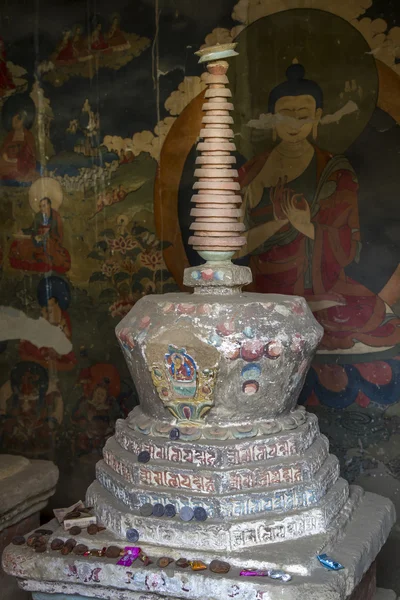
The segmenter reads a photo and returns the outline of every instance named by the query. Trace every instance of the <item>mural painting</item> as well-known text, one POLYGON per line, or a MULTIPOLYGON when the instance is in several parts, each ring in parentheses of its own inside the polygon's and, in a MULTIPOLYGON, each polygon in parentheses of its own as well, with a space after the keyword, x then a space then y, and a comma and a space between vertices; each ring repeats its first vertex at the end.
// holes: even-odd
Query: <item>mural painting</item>
MULTIPOLYGON (((393 304, 400 298, 399 267, 394 265, 395 276, 379 293, 372 291, 346 269, 363 261, 363 240, 359 212, 360 181, 349 157, 377 108, 381 70, 366 41, 357 29, 339 17, 320 10, 294 9, 260 17, 237 34, 239 56, 229 72, 237 113, 234 117, 237 135, 239 178, 244 197, 247 244, 235 258, 245 260, 253 272, 253 291, 303 295, 326 332, 302 393, 301 402, 311 405, 324 404, 333 408, 344 408, 355 403, 364 407, 372 403, 389 405, 400 401, 400 321, 386 297, 390 294, 393 304), (266 71, 264 59, 272 52, 277 57, 273 71, 266 71), (316 47, 304 42, 311 34, 316 47), (336 76, 332 82, 332 69, 336 69, 336 76), (352 62, 348 61, 351 46, 352 62)), ((194 163, 192 149, 188 147, 186 164, 182 168, 179 187, 174 198, 166 192, 163 197, 181 223, 181 240, 165 253, 171 264, 181 255, 180 266, 195 259, 187 244, 191 190, 186 187, 185 174, 192 171, 194 163)), ((169 170, 171 146, 184 123, 182 114, 182 125, 177 121, 163 148, 164 167, 169 170)), ((192 101, 191 116, 198 123, 199 105, 192 101)), ((172 230, 168 239, 177 238, 172 230)), ((165 183, 161 172, 160 188, 165 183)), ((361 152, 368 154, 368 146, 361 152)))
MULTIPOLYGON (((112 8, 99 2, 94 13, 83 4, 58 1, 44 3, 40 13, 26 6, 21 20, 19 3, 0 9, 0 439, 2 451, 55 460, 61 469, 60 491, 53 503, 62 505, 82 494, 93 477, 93 467, 118 418, 125 418, 138 400, 113 331, 118 322, 144 294, 172 292, 182 287, 183 268, 200 261, 187 245, 196 143, 200 126, 204 86, 201 67, 193 53, 202 45, 237 40, 239 55, 228 71, 236 109, 234 117, 239 179, 244 197, 248 244, 238 261, 253 268, 253 290, 303 295, 326 332, 300 400, 319 415, 322 427, 341 461, 344 475, 354 482, 366 474, 377 474, 400 491, 400 326, 399 224, 397 191, 400 108, 400 36, 392 0, 352 0, 334 3, 323 0, 222 0, 198 9, 187 1, 164 2, 158 13, 154 0, 115 1, 112 8)), ((162 354, 155 359, 153 376, 180 396, 179 419, 198 418, 202 402, 212 410, 198 390, 211 385, 187 342, 165 339, 162 354)), ((258 388, 257 368, 243 368, 243 390, 250 400, 258 388)))

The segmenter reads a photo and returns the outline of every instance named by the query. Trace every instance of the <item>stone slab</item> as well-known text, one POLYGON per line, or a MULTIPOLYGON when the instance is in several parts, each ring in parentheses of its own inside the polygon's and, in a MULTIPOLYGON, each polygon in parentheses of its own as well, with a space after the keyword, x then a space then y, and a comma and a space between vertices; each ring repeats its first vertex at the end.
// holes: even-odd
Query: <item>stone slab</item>
MULTIPOLYGON (((28 547, 10 546, 4 551, 3 564, 5 570, 19 579, 20 586, 24 589, 36 592, 74 594, 106 600, 112 595, 113 600, 157 600, 161 594, 164 599, 187 598, 191 600, 213 600, 219 598, 236 598, 240 600, 305 600, 344 600, 348 598, 365 574, 386 539, 395 519, 392 502, 368 492, 363 498, 339 541, 323 549, 342 562, 346 567, 343 571, 332 572, 323 568, 315 558, 315 553, 321 549, 315 547, 310 554, 310 546, 297 550, 303 554, 304 562, 313 562, 311 573, 294 573, 287 559, 292 555, 292 543, 279 543, 282 566, 293 575, 292 582, 285 584, 265 578, 248 578, 244 581, 238 574, 238 568, 232 568, 229 574, 222 577, 208 571, 196 572, 174 568, 160 569, 153 564, 146 567, 135 563, 129 568, 119 567, 114 561, 104 558, 69 556, 65 557, 50 551, 38 555, 28 547)), ((306 544, 313 542, 310 537, 306 544)))
MULTIPOLYGON (((39 513, 37 512, 5 529, 0 532, 0 557, 6 545, 9 545, 13 537, 17 535, 23 535, 39 527, 39 513)), ((14 577, 5 574, 0 565, 0 596, 1 600, 30 600, 31 597, 29 593, 22 590, 18 587, 17 582, 14 577)))
POLYGON ((2 478, 0 486, 0 531, 18 522, 32 514, 42 509, 47 503, 48 498, 54 494, 59 473, 57 468, 52 462, 43 460, 30 460, 17 470, 11 470, 7 476, 2 478))

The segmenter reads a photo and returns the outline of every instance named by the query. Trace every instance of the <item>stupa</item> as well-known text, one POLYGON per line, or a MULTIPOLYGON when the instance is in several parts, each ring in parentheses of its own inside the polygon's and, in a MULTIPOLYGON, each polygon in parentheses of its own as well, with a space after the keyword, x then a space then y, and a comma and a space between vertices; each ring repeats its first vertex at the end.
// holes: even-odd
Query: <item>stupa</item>
POLYGON ((236 55, 233 43, 200 50, 200 61, 207 63, 204 115, 198 148, 191 243, 206 262, 200 266, 186 269, 183 283, 195 289, 193 294, 178 293, 143 297, 117 327, 117 335, 141 400, 126 420, 118 420, 115 435, 107 441, 94 481, 87 491, 86 503, 105 529, 67 531, 55 523, 50 524, 51 534, 36 554, 35 543, 7 547, 3 559, 4 566, 35 599, 98 598, 118 600, 213 600, 218 599, 255 600, 343 600, 354 597, 370 600, 374 593, 373 577, 365 577, 396 519, 392 502, 353 486, 340 477, 338 460, 330 454, 327 439, 319 432, 317 417, 296 403, 313 356, 323 333, 303 298, 242 292, 242 287, 252 282, 250 269, 230 262, 237 249, 247 242, 243 234, 241 198, 236 176, 230 98, 226 58, 236 55), (364 578, 363 588, 356 588, 364 578))

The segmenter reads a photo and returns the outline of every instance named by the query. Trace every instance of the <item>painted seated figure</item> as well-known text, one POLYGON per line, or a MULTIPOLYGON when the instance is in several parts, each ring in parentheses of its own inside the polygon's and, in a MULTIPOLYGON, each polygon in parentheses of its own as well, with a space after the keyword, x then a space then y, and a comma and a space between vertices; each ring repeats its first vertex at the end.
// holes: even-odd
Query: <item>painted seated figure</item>
POLYGON ((394 393, 396 379, 400 379, 400 321, 380 297, 347 275, 345 268, 358 259, 360 250, 360 233, 358 207, 358 183, 356 174, 346 157, 333 155, 317 146, 315 142, 323 107, 323 93, 318 84, 305 78, 304 67, 295 63, 286 70, 287 80, 274 88, 270 93, 268 110, 274 117, 274 139, 280 139, 273 149, 248 161, 239 171, 239 180, 244 191, 247 223, 247 244, 241 255, 249 254, 256 291, 306 296, 315 317, 326 330, 313 368, 310 372, 303 394, 303 400, 315 401, 320 390, 325 403, 335 406, 346 406, 355 401, 366 404, 371 400, 386 403, 397 401, 399 395, 394 393), (390 384, 383 393, 380 386, 390 384))
POLYGON ((6 136, 0 148, 0 180, 7 181, 30 182, 40 177, 36 170, 36 146, 34 137, 30 129, 34 120, 28 113, 28 111, 20 108, 12 115, 7 125, 9 132, 6 136))
POLYGON ((63 246, 63 227, 62 220, 59 214, 52 206, 52 200, 47 197, 41 197, 39 204, 39 210, 35 215, 34 221, 30 227, 21 229, 16 235, 17 239, 12 242, 9 253, 9 259, 11 267, 28 271, 43 272, 47 272, 52 270, 58 273, 64 273, 70 269, 71 263, 71 259, 69 253, 63 246))
POLYGON ((175 392, 181 398, 193 397, 195 394, 197 386, 196 375, 196 366, 192 357, 187 354, 184 348, 180 349, 170 346, 169 351, 165 356, 166 365, 170 381, 175 392))

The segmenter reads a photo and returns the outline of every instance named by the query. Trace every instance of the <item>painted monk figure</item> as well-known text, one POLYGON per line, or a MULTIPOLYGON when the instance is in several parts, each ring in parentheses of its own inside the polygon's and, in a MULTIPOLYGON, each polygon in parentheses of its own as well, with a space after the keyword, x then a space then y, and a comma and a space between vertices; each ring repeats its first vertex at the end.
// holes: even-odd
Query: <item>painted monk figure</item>
POLYGON ((71 261, 69 253, 63 246, 63 227, 61 218, 58 212, 52 208, 51 201, 49 198, 45 197, 40 200, 40 210, 36 214, 32 226, 22 230, 17 234, 21 239, 14 240, 10 247, 9 256, 10 264, 13 268, 39 272, 47 272, 52 270, 58 273, 64 273, 70 269, 71 261))
MULTIPOLYGON (((272 151, 255 157, 240 168, 239 179, 245 194, 248 242, 241 255, 250 254, 250 262, 257 291, 300 295, 306 297, 317 319, 326 331, 319 350, 320 363, 313 366, 325 393, 333 392, 331 405, 338 405, 338 379, 342 382, 347 395, 343 402, 367 402, 372 399, 383 403, 397 401, 382 397, 378 394, 380 377, 386 383, 387 376, 373 369, 378 386, 367 386, 368 398, 360 398, 363 382, 358 382, 350 395, 349 380, 352 373, 368 381, 371 362, 388 353, 395 358, 400 354, 400 321, 382 299, 347 275, 344 269, 359 257, 360 239, 358 207, 358 181, 352 166, 345 156, 334 156, 321 149, 308 139, 311 134, 315 142, 323 105, 323 93, 318 84, 305 78, 304 67, 294 63, 286 70, 287 80, 276 87, 270 93, 268 110, 274 117, 274 137, 280 139, 272 151), (338 354, 344 367, 337 365, 338 354)), ((392 376, 400 377, 399 360, 389 367, 392 376)))
POLYGON ((39 176, 36 170, 36 146, 34 136, 25 125, 29 118, 26 110, 20 109, 11 117, 11 130, 4 139, 0 149, 0 180, 14 180, 24 182, 34 181, 39 176))

